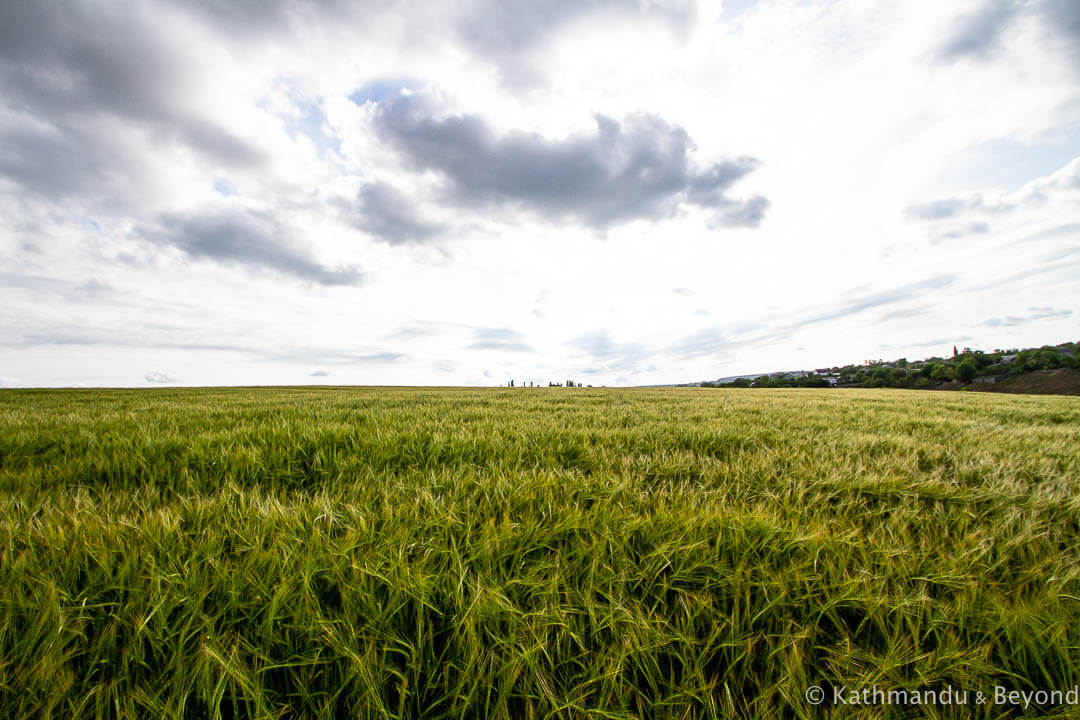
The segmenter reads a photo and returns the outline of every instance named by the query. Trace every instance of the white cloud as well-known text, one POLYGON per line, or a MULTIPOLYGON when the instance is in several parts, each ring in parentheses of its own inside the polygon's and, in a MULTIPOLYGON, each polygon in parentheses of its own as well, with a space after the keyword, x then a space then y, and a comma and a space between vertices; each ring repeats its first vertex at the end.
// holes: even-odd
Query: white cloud
POLYGON ((1060 0, 910 4, 878 1, 762 0, 741 10, 689 3, 543 2, 543 27, 481 1, 431 5, 401 13, 341 3, 270 3, 253 19, 243 3, 103 3, 81 0, 57 6, 10 4, 0 10, 0 90, 9 101, 0 113, 0 361, 22 385, 137 385, 148 367, 165 367, 189 384, 292 383, 330 365, 335 383, 481 383, 585 377, 594 383, 681 381, 785 368, 795 361, 809 366, 861 360, 882 348, 916 357, 930 339, 965 337, 978 346, 1015 346, 1075 339, 1080 202, 1080 98, 1073 45, 1050 19, 1070 12, 1060 0), (435 108, 425 127, 447 143, 431 149, 416 123, 379 128, 388 98, 405 90, 435 108), (614 124, 607 144, 597 117, 614 124))

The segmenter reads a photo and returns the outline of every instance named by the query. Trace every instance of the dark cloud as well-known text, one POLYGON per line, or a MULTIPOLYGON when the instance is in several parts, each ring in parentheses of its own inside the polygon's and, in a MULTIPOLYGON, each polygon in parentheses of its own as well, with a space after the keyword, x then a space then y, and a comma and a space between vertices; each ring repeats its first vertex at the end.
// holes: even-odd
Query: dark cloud
POLYGON ((229 167, 255 167, 266 161, 263 153, 191 106, 187 96, 192 89, 184 53, 149 4, 93 4, 77 1, 69 2, 0 2, 0 90, 9 113, 0 130, 0 172, 24 187, 53 198, 90 190, 102 183, 138 183, 137 156, 148 151, 140 142, 156 149, 179 143, 216 164, 229 167))
POLYGON ((109 128, 99 128, 92 121, 81 127, 56 127, 40 122, 28 123, 12 122, 9 118, 9 124, 0 127, 0 174, 10 179, 25 192, 57 201, 78 196, 116 203, 116 197, 128 192, 146 178, 145 163, 135 148, 109 128))
POLYGON ((422 243, 438 236, 445 229, 441 225, 423 220, 418 216, 416 203, 411 202, 392 186, 381 182, 376 182, 366 186, 360 191, 356 207, 346 209, 347 219, 356 227, 392 245, 411 243, 422 243))
POLYGON ((1011 327, 1039 320, 1068 317, 1072 315, 1072 311, 1068 309, 1057 309, 1050 307, 1029 307, 1027 316, 1007 316, 1004 318, 994 317, 987 320, 984 325, 991 327, 1011 327))
POLYGON ((479 329, 475 334, 475 341, 466 347, 467 349, 480 350, 488 350, 514 352, 532 352, 533 348, 524 342, 524 338, 517 332, 504 328, 479 329))
POLYGON ((326 377, 330 375, 329 371, 322 370, 318 370, 310 373, 309 377, 326 377))
POLYGON ((190 10, 206 19, 213 28, 231 37, 278 33, 313 15, 321 15, 340 4, 336 2, 308 0, 175 0, 174 5, 190 10))
POLYGON ((469 2, 453 23, 457 36, 473 54, 488 60, 498 68, 503 81, 511 85, 530 86, 542 82, 544 75, 541 51, 562 29, 590 17, 603 16, 629 18, 648 21, 660 21, 679 33, 685 32, 696 19, 696 3, 691 0, 591 0, 502 0, 498 2, 469 2))
POLYGON ((362 275, 353 267, 331 269, 318 264, 293 242, 289 232, 268 214, 245 210, 220 210, 204 213, 173 213, 160 215, 155 226, 145 227, 140 231, 143 237, 157 244, 174 247, 190 257, 274 271, 289 276, 324 285, 358 285, 362 275))
POLYGON ((985 59, 997 52, 1002 47, 1002 36, 1010 24, 1019 9, 1019 3, 1014 0, 987 0, 983 5, 973 12, 960 17, 955 20, 948 38, 940 50, 941 59, 951 61, 966 57, 985 59))
POLYGON ((994 58, 1004 50, 1004 36, 1018 19, 1025 16, 1034 16, 1042 27, 1047 36, 1055 41, 1069 58, 1075 58, 1080 51, 1080 4, 1074 0, 1036 0, 1029 2, 1018 0, 986 0, 974 11, 955 20, 946 39, 939 50, 939 59, 950 62, 966 58, 985 60, 994 58))
POLYGON ((547 218, 574 217, 598 229, 634 219, 654 219, 670 215, 682 201, 715 210, 718 224, 752 227, 759 223, 769 202, 758 195, 744 202, 726 196, 726 189, 758 165, 752 158, 725 161, 699 172, 692 166, 690 154, 695 147, 685 130, 651 114, 631 115, 621 122, 598 114, 596 132, 551 141, 535 133, 515 132, 500 136, 479 115, 438 116, 427 102, 412 95, 381 104, 375 121, 379 137, 402 153, 417 171, 436 170, 449 182, 454 201, 477 208, 498 205, 520 206, 547 218))

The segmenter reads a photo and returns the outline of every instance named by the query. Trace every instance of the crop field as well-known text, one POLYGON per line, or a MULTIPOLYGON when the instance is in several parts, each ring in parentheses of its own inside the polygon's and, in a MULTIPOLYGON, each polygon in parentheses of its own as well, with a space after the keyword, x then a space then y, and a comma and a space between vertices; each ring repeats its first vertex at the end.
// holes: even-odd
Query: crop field
POLYGON ((976 702, 975 692, 1068 690, 1080 683, 1080 403, 1076 398, 881 390, 722 390, 277 388, 239 389, 1 391, 0 396, 0 718, 834 718, 1074 716, 1080 708, 1064 703, 976 702), (971 692, 966 703, 855 705, 832 694, 875 687, 884 690, 971 692), (812 686, 824 688, 820 706, 807 699, 812 686))

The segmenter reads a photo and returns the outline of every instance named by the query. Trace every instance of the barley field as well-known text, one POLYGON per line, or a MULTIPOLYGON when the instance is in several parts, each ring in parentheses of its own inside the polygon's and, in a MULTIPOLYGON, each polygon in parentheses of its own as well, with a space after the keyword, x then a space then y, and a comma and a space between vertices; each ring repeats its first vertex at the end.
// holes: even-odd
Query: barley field
POLYGON ((233 388, 229 389, 0 391, 0 716, 7 718, 834 718, 1074 716, 1080 708, 1067 704, 859 705, 834 701, 833 689, 1067 690, 1080 682, 1080 401, 1074 398, 879 390, 233 388), (826 691, 820 706, 806 699, 812 685, 826 691))

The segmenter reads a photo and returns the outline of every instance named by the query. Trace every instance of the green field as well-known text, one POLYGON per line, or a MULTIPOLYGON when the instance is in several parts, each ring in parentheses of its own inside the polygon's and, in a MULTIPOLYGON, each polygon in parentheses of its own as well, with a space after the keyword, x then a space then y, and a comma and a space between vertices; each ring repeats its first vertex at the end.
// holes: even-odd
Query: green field
MULTIPOLYGON (((878 390, 295 389, 0 391, 0 717, 305 718, 1022 717, 1023 705, 861 707, 806 702, 809 686, 924 690, 1067 690, 1080 682, 1080 402, 1073 398, 878 390)), ((1031 706, 1026 715, 1075 714, 1080 708, 1031 706)))

